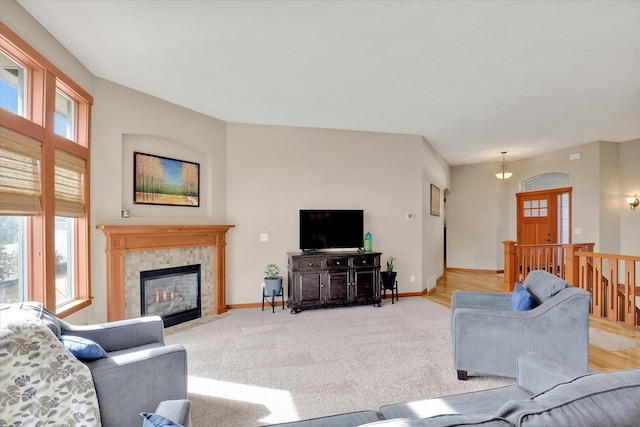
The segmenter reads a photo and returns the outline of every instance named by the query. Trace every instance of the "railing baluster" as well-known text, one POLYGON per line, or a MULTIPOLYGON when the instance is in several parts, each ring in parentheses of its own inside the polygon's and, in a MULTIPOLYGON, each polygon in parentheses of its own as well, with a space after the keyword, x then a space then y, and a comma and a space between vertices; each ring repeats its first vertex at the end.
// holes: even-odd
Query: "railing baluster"
POLYGON ((593 314, 597 317, 603 317, 602 296, 602 258, 600 257, 594 256, 592 261, 594 268, 594 272, 592 280, 592 292, 594 304, 594 312, 593 314))
POLYGON ((609 273, 608 294, 607 315, 606 317, 611 320, 618 321, 620 320, 619 316, 618 305, 618 290, 619 286, 618 275, 618 259, 609 259, 609 273))
POLYGON ((636 325, 640 324, 637 314, 638 310, 636 306, 636 293, 637 289, 636 282, 636 262, 626 261, 625 264, 625 283, 623 284, 624 290, 623 299, 624 297, 624 323, 631 325, 636 325))

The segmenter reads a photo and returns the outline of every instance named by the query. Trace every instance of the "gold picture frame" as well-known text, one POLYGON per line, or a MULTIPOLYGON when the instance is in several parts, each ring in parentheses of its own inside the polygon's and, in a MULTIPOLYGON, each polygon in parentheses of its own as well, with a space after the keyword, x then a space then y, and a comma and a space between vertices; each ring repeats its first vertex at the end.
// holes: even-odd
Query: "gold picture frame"
POLYGON ((430 212, 432 216, 440 216, 440 189, 436 186, 432 184, 431 185, 431 207, 430 212))

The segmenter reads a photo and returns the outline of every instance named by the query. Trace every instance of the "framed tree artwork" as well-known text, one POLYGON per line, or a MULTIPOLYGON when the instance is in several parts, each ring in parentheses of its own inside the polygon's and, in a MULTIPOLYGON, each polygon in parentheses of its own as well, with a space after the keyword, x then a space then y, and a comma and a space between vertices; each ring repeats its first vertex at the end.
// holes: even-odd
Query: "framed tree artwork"
POLYGON ((432 183, 431 186, 431 207, 430 211, 431 215, 436 216, 440 216, 440 189, 434 185, 432 183))
POLYGON ((192 162, 168 158, 150 154, 134 152, 134 203, 143 204, 199 207, 200 173, 200 164, 192 162))

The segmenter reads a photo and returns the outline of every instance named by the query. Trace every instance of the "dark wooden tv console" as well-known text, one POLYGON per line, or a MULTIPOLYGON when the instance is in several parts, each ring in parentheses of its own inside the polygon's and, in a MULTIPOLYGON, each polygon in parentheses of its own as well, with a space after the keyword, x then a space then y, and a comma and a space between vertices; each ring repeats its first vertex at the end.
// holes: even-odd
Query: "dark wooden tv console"
POLYGON ((380 305, 380 252, 320 252, 313 254, 303 254, 299 252, 288 253, 288 304, 293 314, 305 309, 325 308, 340 306, 369 304, 380 305))

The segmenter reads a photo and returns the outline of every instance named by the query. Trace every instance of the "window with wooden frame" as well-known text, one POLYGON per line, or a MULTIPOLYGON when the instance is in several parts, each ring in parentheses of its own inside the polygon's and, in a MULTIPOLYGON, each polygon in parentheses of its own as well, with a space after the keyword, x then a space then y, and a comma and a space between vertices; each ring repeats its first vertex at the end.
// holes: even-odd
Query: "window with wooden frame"
POLYGON ((0 302, 39 301, 61 318, 91 304, 89 233, 89 148, 91 96, 4 24, 0 23, 0 121, 0 302))

